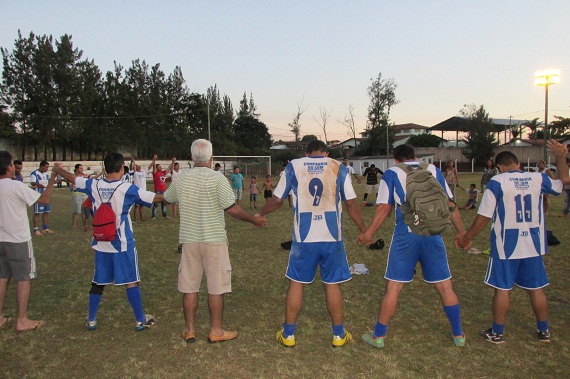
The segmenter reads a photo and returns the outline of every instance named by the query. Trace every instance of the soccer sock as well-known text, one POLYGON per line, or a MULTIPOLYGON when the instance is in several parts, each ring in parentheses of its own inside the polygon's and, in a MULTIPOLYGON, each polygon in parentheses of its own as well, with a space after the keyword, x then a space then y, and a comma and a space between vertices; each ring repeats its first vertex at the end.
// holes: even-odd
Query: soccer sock
POLYGON ((492 332, 495 334, 504 334, 504 324, 498 325, 500 324, 496 324, 493 320, 492 328, 492 332))
POLYGON ((375 326, 373 336, 374 338, 383 337, 387 334, 388 325, 381 324, 380 322, 377 322, 375 326))
POLYGON ((453 336, 462 336, 463 334, 461 325, 460 306, 461 305, 457 304, 452 306, 445 306, 443 307, 447 317, 450 323, 452 328, 452 332, 453 336))
POLYGON ((296 324, 291 324, 283 323, 283 329, 284 329, 283 333, 284 337, 287 337, 294 334, 296 330, 296 324))
POLYGON ((345 334, 344 323, 342 323, 338 325, 332 325, 332 327, 333 335, 338 336, 342 338, 344 338, 345 334))
POLYGON ((133 310, 135 317, 138 322, 145 322, 146 320, 143 308, 142 302, 142 298, 139 285, 135 287, 127 288, 126 293, 127 291, 127 296, 130 304, 133 310))
POLYGON ((39 228, 37 227, 35 227, 33 228, 34 232, 39 230, 39 228))
POLYGON ((44 230, 48 229, 48 225, 47 224, 43 224, 43 230, 44 230))
POLYGON ((100 302, 102 298, 102 294, 91 294, 90 292, 89 297, 88 319, 88 321, 92 321, 96 320, 100 302))
POLYGON ((539 320, 537 320, 537 330, 540 331, 546 331, 549 329, 549 325, 547 320, 543 321, 539 320))
POLYGON ((363 201, 365 202, 367 198, 368 194, 366 192, 364 195, 363 201))

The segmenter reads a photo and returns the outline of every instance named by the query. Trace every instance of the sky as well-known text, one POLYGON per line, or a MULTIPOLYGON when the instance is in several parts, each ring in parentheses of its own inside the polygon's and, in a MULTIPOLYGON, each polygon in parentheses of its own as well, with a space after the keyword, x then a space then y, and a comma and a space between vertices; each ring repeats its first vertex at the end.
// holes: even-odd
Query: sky
POLYGON ((458 114, 465 104, 484 105, 492 118, 544 119, 545 99, 544 87, 533 86, 535 71, 547 69, 560 69, 561 83, 549 88, 549 121, 555 115, 570 118, 570 0, 404 0, 252 1, 208 0, 164 1, 3 0, 0 4, 0 46, 12 50, 19 29, 25 37, 32 31, 37 35, 51 35, 58 40, 63 34, 71 34, 74 46, 83 51, 83 57, 93 59, 103 72, 111 70, 115 62, 127 67, 137 58, 151 65, 158 63, 167 75, 180 66, 190 91, 205 93, 208 87, 216 85, 222 94, 228 94, 236 110, 244 92, 252 95, 261 117, 275 140, 294 140, 289 126, 300 104, 305 111, 300 119, 301 135, 314 134, 324 139, 320 109, 331 113, 327 123, 327 139, 345 140, 350 137, 347 128, 340 124, 352 105, 358 133, 365 129, 369 102, 367 88, 378 74, 397 83, 396 96, 399 102, 390 112, 390 121, 396 124, 413 123, 429 127, 458 114))

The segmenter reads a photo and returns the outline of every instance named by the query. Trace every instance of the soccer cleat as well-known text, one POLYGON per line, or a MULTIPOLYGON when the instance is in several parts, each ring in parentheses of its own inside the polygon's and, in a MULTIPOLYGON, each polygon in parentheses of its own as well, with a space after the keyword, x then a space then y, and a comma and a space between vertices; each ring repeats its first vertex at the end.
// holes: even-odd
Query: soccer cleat
POLYGON ((480 332, 480 335, 486 340, 495 344, 500 344, 505 342, 503 334, 497 333, 493 333, 492 327, 488 329, 480 332))
POLYGON ((547 329, 546 331, 542 331, 538 330, 537 331, 538 340, 541 342, 548 343, 550 342, 550 331, 547 329))
POLYGON ((145 314, 145 322, 136 322, 135 329, 137 331, 144 331, 144 330, 153 326, 156 325, 157 321, 154 317, 154 316, 147 314, 145 314))
POLYGON ((374 338, 373 333, 374 332, 370 332, 362 336, 362 340, 366 343, 376 348, 383 348, 384 346, 384 337, 378 337, 374 338))
POLYGON ((461 335, 463 336, 457 336, 459 337, 454 336, 453 339, 455 346, 460 347, 461 347, 465 346, 466 338, 465 334, 461 335))
POLYGON ((96 329, 97 327, 97 321, 96 319, 91 321, 90 322, 87 318, 86 321, 86 326, 87 330, 92 331, 96 329))
POLYGON ((54 234, 56 233, 51 230, 49 229, 44 229, 43 232, 45 234, 54 234))
POLYGON ((295 347, 296 343, 294 335, 290 335, 286 338, 283 334, 284 330, 282 329, 277 332, 276 336, 276 340, 284 346, 290 348, 295 347))
POLYGON ((352 336, 349 332, 345 330, 344 337, 342 338, 339 336, 333 335, 333 338, 332 343, 333 347, 340 347, 352 341, 352 336))

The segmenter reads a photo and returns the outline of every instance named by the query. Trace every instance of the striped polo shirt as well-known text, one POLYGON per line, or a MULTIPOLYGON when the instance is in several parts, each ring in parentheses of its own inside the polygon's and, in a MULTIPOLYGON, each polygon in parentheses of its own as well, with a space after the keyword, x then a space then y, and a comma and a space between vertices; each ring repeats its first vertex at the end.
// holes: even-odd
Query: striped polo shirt
POLYGON ((166 201, 178 203, 180 215, 179 243, 197 242, 226 242, 225 218, 224 211, 234 205, 235 197, 230 185, 223 174, 208 167, 195 167, 190 170, 182 172, 171 184, 164 195, 166 201))

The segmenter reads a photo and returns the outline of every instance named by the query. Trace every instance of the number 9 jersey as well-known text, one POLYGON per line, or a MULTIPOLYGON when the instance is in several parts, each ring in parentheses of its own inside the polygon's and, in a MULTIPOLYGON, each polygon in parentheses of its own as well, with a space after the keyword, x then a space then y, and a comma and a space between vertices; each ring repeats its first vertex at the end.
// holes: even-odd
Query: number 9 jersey
POLYGON ((293 233, 293 242, 329 242, 342 241, 342 201, 356 198, 349 174, 345 166, 338 161, 327 157, 316 157, 312 156, 293 160, 288 164, 275 189, 274 195, 282 199, 286 198, 291 191, 293 199, 294 218, 293 233))
POLYGON ((501 259, 520 259, 544 255, 547 251, 545 217, 543 207, 543 194, 559 195, 564 187, 561 181, 552 179, 543 173, 534 173, 519 171, 511 171, 494 176, 490 181, 484 193, 478 212, 482 216, 493 219, 490 236, 491 252, 491 257, 501 259))

